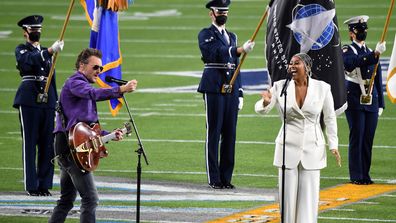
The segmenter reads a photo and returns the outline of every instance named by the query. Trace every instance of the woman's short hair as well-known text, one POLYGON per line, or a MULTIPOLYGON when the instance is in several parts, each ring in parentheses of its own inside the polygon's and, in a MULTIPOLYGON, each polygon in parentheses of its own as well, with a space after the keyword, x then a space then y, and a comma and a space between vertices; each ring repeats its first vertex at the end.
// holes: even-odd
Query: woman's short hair
POLYGON ((87 49, 83 49, 78 56, 75 64, 75 68, 78 70, 81 63, 86 64, 88 64, 88 59, 92 56, 93 56, 97 57, 101 59, 102 58, 102 54, 100 50, 91 48, 85 48, 87 49))

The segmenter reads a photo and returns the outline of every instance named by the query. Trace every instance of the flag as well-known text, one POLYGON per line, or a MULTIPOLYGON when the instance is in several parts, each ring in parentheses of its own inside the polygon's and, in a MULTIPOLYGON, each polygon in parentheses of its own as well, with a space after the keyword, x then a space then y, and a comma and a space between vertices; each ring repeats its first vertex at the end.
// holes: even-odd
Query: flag
POLYGON ((394 41, 393 48, 390 60, 388 69, 387 78, 386 88, 388 97, 392 103, 396 103, 396 36, 395 34, 395 39, 394 41))
POLYGON ((291 58, 294 54, 302 52, 306 53, 312 58, 313 62, 312 73, 317 79, 322 80, 330 84, 334 100, 335 111, 339 116, 347 108, 344 69, 341 47, 341 41, 339 36, 337 20, 334 1, 330 0, 272 0, 269 4, 270 9, 268 18, 266 42, 266 54, 268 70, 272 82, 286 78, 288 64, 291 58))
MULTIPOLYGON (((118 25, 118 16, 117 11, 112 11, 109 6, 102 7, 99 0, 99 5, 96 5, 96 0, 79 0, 85 11, 86 17, 91 28, 90 41, 89 47, 92 48, 99 49, 102 53, 102 63, 104 68, 103 72, 99 76, 98 83, 100 87, 107 88, 117 86, 115 83, 108 83, 104 80, 106 76, 111 76, 118 79, 122 79, 122 70, 121 72, 122 57, 120 47, 120 43, 118 25)), ((120 99, 113 99, 109 100, 109 104, 110 110, 113 116, 117 114, 122 105, 123 101, 120 97, 120 99)))

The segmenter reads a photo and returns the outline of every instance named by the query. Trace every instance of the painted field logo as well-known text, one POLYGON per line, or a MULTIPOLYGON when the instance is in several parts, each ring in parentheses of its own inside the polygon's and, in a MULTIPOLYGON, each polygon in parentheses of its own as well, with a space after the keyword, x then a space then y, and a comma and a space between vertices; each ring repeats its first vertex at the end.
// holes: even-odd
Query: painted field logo
POLYGON ((327 10, 322 6, 318 4, 311 4, 307 5, 297 5, 293 10, 292 17, 293 15, 292 23, 286 26, 293 30, 293 35, 296 40, 301 46, 301 52, 307 52, 310 50, 319 50, 326 46, 330 42, 334 35, 336 26, 333 22, 333 19, 335 15, 335 9, 327 10))

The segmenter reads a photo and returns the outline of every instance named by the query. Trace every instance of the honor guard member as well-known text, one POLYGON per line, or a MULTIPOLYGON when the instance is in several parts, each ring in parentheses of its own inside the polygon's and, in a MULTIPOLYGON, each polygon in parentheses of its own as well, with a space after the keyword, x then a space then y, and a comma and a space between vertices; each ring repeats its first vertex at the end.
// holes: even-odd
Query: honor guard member
POLYGON ((243 53, 247 53, 253 50, 254 42, 248 41, 241 47, 237 46, 237 35, 228 31, 225 26, 227 20, 230 0, 211 0, 205 5, 209 10, 209 16, 212 22, 210 27, 202 29, 198 35, 198 41, 201 54, 201 58, 204 64, 204 69, 200 83, 198 88, 198 92, 202 93, 205 105, 206 115, 206 140, 205 145, 206 167, 208 183, 213 189, 223 189, 221 188, 233 189, 234 187, 231 182, 234 165, 236 130, 238 112, 243 106, 243 92, 240 75, 238 75, 231 92, 221 93, 222 86, 230 83, 230 81, 239 62, 239 56, 243 53), (219 147, 219 140, 221 142, 219 147))
POLYGON ((54 77, 52 80, 48 92, 48 98, 47 102, 42 102, 38 100, 38 95, 43 94, 47 79, 52 63, 52 55, 56 52, 61 51, 64 45, 63 41, 57 41, 49 48, 42 47, 39 42, 42 28, 43 17, 39 15, 32 15, 22 19, 17 23, 22 29, 26 43, 18 45, 15 50, 16 62, 16 66, 22 79, 14 100, 13 107, 19 109, 19 117, 21 126, 24 187, 29 196, 52 196, 48 189, 52 189, 54 167, 51 161, 54 156, 53 141, 53 137, 55 106, 57 99, 57 94, 54 77))
POLYGON ((372 91, 372 100, 371 104, 361 100, 361 96, 369 95, 368 89, 370 78, 372 77, 375 65, 379 62, 379 55, 383 53, 386 49, 385 42, 377 43, 376 47, 374 51, 367 47, 365 41, 368 29, 367 22, 369 17, 365 15, 349 18, 343 23, 348 25, 350 38, 352 43, 343 47, 343 58, 345 69, 345 74, 347 93, 347 99, 348 107, 345 113, 348 123, 350 132, 349 135, 349 171, 351 183, 362 185, 367 185, 373 183, 369 174, 371 164, 372 148, 373 142, 378 120, 385 106, 383 94, 381 67, 379 64, 376 74, 372 91))

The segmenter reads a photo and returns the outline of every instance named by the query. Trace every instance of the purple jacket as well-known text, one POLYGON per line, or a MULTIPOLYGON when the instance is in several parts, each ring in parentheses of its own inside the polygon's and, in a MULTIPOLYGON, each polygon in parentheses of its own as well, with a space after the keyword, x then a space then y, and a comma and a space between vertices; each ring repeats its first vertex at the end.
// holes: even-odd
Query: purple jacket
POLYGON ((110 99, 122 97, 119 86, 111 88, 94 88, 85 76, 81 73, 77 71, 77 72, 67 79, 64 85, 60 94, 60 100, 65 117, 67 121, 65 124, 67 129, 63 129, 61 119, 58 113, 56 115, 56 125, 54 133, 63 131, 68 130, 73 126, 79 122, 84 122, 88 124, 93 123, 98 123, 98 118, 96 101, 102 101, 110 99))

